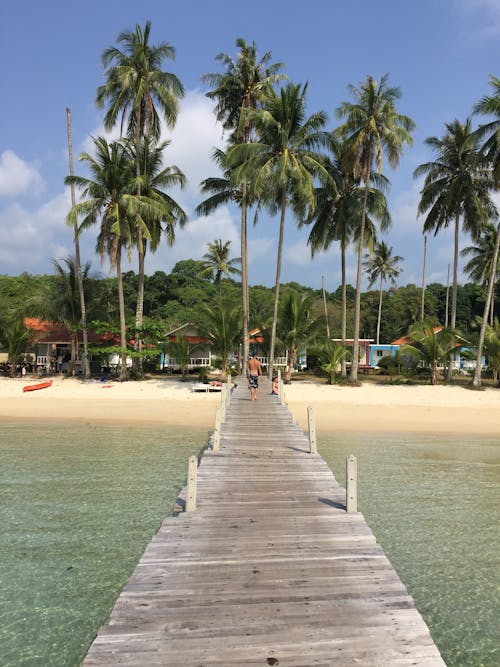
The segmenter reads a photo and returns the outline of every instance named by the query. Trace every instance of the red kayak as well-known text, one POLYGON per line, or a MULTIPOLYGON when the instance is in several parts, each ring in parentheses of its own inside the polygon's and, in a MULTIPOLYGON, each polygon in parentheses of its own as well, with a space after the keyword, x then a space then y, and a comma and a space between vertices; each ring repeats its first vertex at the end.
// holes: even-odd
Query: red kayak
POLYGON ((49 380, 32 385, 28 385, 23 387, 23 392, 26 392, 33 391, 49 387, 51 386, 53 381, 49 380))

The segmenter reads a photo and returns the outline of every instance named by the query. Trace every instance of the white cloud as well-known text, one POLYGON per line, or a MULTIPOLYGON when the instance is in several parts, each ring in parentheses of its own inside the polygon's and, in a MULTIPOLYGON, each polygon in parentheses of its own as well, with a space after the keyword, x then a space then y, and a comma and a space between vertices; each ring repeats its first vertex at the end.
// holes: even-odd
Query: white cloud
POLYGON ((25 161, 18 157, 14 151, 7 149, 0 156, 0 197, 13 197, 21 194, 31 192, 38 195, 43 189, 44 182, 36 166, 25 161))
POLYGON ((400 191, 395 198, 391 209, 392 229, 396 234, 402 232, 414 234, 416 228, 422 229, 423 221, 423 217, 417 217, 418 205, 420 198, 421 183, 414 183, 410 189, 400 191))
MULTIPOLYGON (((219 238, 231 242, 231 256, 239 257, 239 230, 227 207, 223 207, 209 216, 198 218, 188 222, 183 229, 177 231, 174 247, 167 247, 166 242, 162 243, 155 254, 148 256, 147 267, 148 274, 158 270, 169 272, 177 261, 188 259, 201 259, 208 249, 207 244, 219 238)), ((137 270, 135 257, 131 265, 132 270, 137 270)))
POLYGON ((189 91, 181 103, 177 124, 173 130, 163 129, 162 136, 166 139, 170 139, 171 143, 166 152, 166 163, 170 165, 175 164, 184 172, 188 180, 184 197, 196 205, 200 199, 199 186, 200 182, 208 177, 217 175, 217 168, 211 157, 215 147, 223 147, 222 128, 221 124, 216 121, 213 111, 213 103, 200 92, 195 90, 189 91))
MULTIPOLYGON (((222 136, 222 126, 216 120, 213 110, 213 103, 203 94, 197 90, 187 91, 185 98, 181 100, 177 123, 172 130, 162 123, 161 138, 170 142, 165 152, 165 166, 176 165, 185 175, 187 179, 187 185, 183 190, 179 189, 172 190, 171 194, 188 213, 194 209, 201 201, 201 195, 199 189, 200 182, 208 177, 218 175, 217 167, 211 158, 215 147, 223 147, 225 142, 222 136)), ((94 151, 94 145, 91 137, 105 136, 109 142, 119 138, 119 125, 114 128, 112 132, 106 132, 102 125, 95 128, 85 140, 80 149, 92 155, 94 151)))
POLYGON ((14 203, 0 210, 0 233, 2 240, 0 247, 0 270, 16 273, 27 270, 34 273, 47 270, 47 258, 65 256, 74 252, 72 245, 72 232, 65 223, 65 218, 70 206, 69 191, 62 194, 47 202, 34 211, 29 211, 18 203, 14 203))

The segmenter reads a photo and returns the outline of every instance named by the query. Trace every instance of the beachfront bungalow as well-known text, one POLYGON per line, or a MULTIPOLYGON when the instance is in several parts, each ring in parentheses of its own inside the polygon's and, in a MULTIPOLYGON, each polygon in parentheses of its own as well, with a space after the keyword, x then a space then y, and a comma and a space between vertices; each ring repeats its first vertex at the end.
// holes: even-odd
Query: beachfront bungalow
MULTIPOLYGON (((472 347, 465 347, 457 345, 456 349, 452 355, 451 362, 453 370, 466 374, 475 370, 476 364, 477 349, 472 347)), ((394 348, 394 352, 392 356, 394 356, 401 346, 411 344, 411 339, 407 336, 403 336, 392 342, 388 347, 394 348)), ((444 328, 441 326, 437 326, 433 328, 434 333, 437 333, 444 328)), ((486 359, 484 355, 482 357, 482 369, 486 368, 486 359)))
POLYGON ((376 368, 381 360, 386 357, 390 356, 394 357, 399 349, 399 345, 392 343, 390 344, 376 344, 370 345, 369 358, 369 363, 371 367, 376 368))
MULTIPOLYGON (((41 320, 37 318, 28 317, 24 319, 25 326, 33 332, 33 342, 32 346, 34 369, 39 373, 46 373, 58 371, 57 364, 60 358, 62 364, 61 371, 68 371, 71 356, 72 340, 71 332, 62 325, 41 320)), ((114 334, 96 334, 89 331, 88 340, 89 344, 110 343, 115 342, 114 334)), ((79 338, 76 353, 75 372, 79 374, 81 367, 80 349, 83 343, 79 338)), ((100 370, 100 363, 99 368, 94 370, 100 370)))
POLYGON ((173 329, 165 334, 165 341, 168 343, 167 350, 160 355, 160 368, 171 372, 176 371, 180 371, 184 367, 187 371, 203 367, 208 368, 212 366, 213 356, 211 351, 209 338, 203 336, 198 327, 192 323, 189 322, 173 329), (179 342, 179 352, 182 341, 187 344, 187 358, 184 360, 177 358, 175 352, 175 344, 179 342))

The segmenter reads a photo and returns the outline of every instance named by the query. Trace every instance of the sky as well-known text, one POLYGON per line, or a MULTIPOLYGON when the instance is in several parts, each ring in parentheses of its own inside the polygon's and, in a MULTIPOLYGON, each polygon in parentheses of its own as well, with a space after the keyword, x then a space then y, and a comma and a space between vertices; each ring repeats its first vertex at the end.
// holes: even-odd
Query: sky
MULTIPOLYGON (((398 285, 422 284, 423 218, 416 215, 422 182, 412 178, 415 167, 434 158, 424 142, 428 136, 444 136, 446 123, 456 120, 465 121, 477 101, 491 92, 490 75, 500 76, 500 0, 312 0, 295 4, 288 0, 172 1, 87 0, 79 3, 62 0, 4 0, 0 8, 0 275, 53 273, 52 261, 73 254, 73 235, 65 220, 70 207, 70 193, 63 180, 69 172, 66 127, 66 107, 71 108, 75 173, 87 174, 77 155, 92 150, 91 136, 103 135, 103 112, 95 107, 96 88, 104 82, 101 53, 115 42, 120 32, 152 20, 151 43, 169 42, 176 50, 175 61, 165 61, 164 69, 178 75, 186 90, 175 129, 164 131, 164 138, 171 141, 165 163, 178 166, 188 177, 188 187, 174 194, 190 219, 170 249, 164 243, 154 255, 148 255, 146 272, 170 271, 179 259, 201 259, 209 243, 219 238, 231 241, 232 256, 239 256, 239 210, 224 207, 205 219, 197 217, 194 210, 200 202, 199 181, 217 173, 210 154, 224 142, 222 128, 217 123, 201 77, 207 72, 222 71, 214 56, 221 52, 236 56, 236 38, 256 43, 259 55, 272 51, 272 62, 284 62, 284 71, 293 83, 308 83, 308 115, 323 109, 328 115, 327 130, 339 125, 334 112, 340 102, 351 99, 348 84, 359 85, 369 74, 377 80, 388 73, 389 83, 402 89, 398 110, 414 119, 417 129, 396 170, 384 163, 383 171, 392 184, 388 196, 393 228, 382 237, 403 260, 398 285)), ((340 283, 340 254, 336 244, 311 259, 306 228, 299 229, 291 214, 286 222, 282 278, 320 289, 323 275, 327 291, 334 291, 340 283)), ((278 220, 262 213, 256 226, 249 229, 249 283, 274 285, 278 220)), ((448 265, 452 260, 452 230, 427 238, 427 282, 447 282, 448 265)), ((109 276, 109 266, 95 254, 96 229, 81 234, 82 259, 91 262, 93 272, 109 276)), ((348 256, 348 281, 355 285, 355 256, 348 256)), ((123 269, 137 269, 135 256, 123 269)), ((468 237, 462 237, 460 246, 471 245, 468 237)))

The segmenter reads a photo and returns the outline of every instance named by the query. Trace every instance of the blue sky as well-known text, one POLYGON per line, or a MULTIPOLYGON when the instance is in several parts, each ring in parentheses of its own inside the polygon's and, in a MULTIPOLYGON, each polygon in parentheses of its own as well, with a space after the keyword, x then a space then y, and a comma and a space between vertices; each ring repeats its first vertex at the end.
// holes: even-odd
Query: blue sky
MULTIPOLYGON (((235 256, 239 255, 238 212, 223 208, 208 219, 195 217, 194 210, 199 201, 199 180, 216 173, 210 158, 213 147, 223 142, 200 76, 219 67, 214 58, 219 51, 235 55, 236 37, 256 42, 260 55, 270 49, 274 62, 284 62, 286 75, 295 83, 308 82, 308 112, 327 111, 330 130, 338 123, 333 112, 340 102, 349 98, 348 84, 359 84, 369 73, 376 79, 389 72, 390 84, 401 87, 400 111, 411 116, 417 125, 413 146, 407 150, 396 172, 384 165, 384 172, 392 184, 389 196, 393 227, 384 238, 404 260, 399 284, 420 283, 423 251, 422 220, 416 216, 420 185, 411 178, 415 166, 432 158, 423 142, 428 136, 444 134, 444 123, 470 115, 473 104, 490 91, 489 74, 500 75, 495 68, 500 61, 500 0, 341 0, 313 0, 299 4, 278 0, 184 2, 111 0, 75 3, 61 0, 3 2, 0 12, 1 87, 0 122, 0 273, 15 275, 23 272, 52 273, 51 258, 60 258, 72 253, 72 233, 64 221, 71 202, 63 181, 68 172, 65 107, 71 107, 76 174, 84 171, 76 159, 80 151, 91 149, 90 136, 102 134, 102 113, 94 105, 96 89, 104 81, 100 57, 106 47, 115 43, 118 32, 152 20, 152 43, 168 41, 176 48, 176 59, 164 66, 181 78, 186 90, 176 129, 164 133, 171 141, 166 163, 179 165, 189 179, 189 187, 177 195, 189 216, 189 223, 178 234, 174 248, 163 247, 148 260, 147 272, 170 271, 177 260, 201 257, 213 239, 231 240, 235 256)), ((336 246, 312 260, 306 244, 307 231, 299 231, 291 215, 287 220, 282 281, 295 280, 319 289, 324 274, 328 291, 336 289, 340 279, 339 252, 336 246)), ((272 285, 274 281, 277 220, 263 214, 256 227, 250 230, 250 283, 272 285)), ((451 260, 451 232, 428 240, 427 281, 446 282, 448 264, 451 260)), ((97 272, 109 273, 94 253, 95 235, 92 231, 82 236, 82 254, 97 272)), ((349 259, 349 280, 354 284, 355 262, 352 254, 349 259)))

